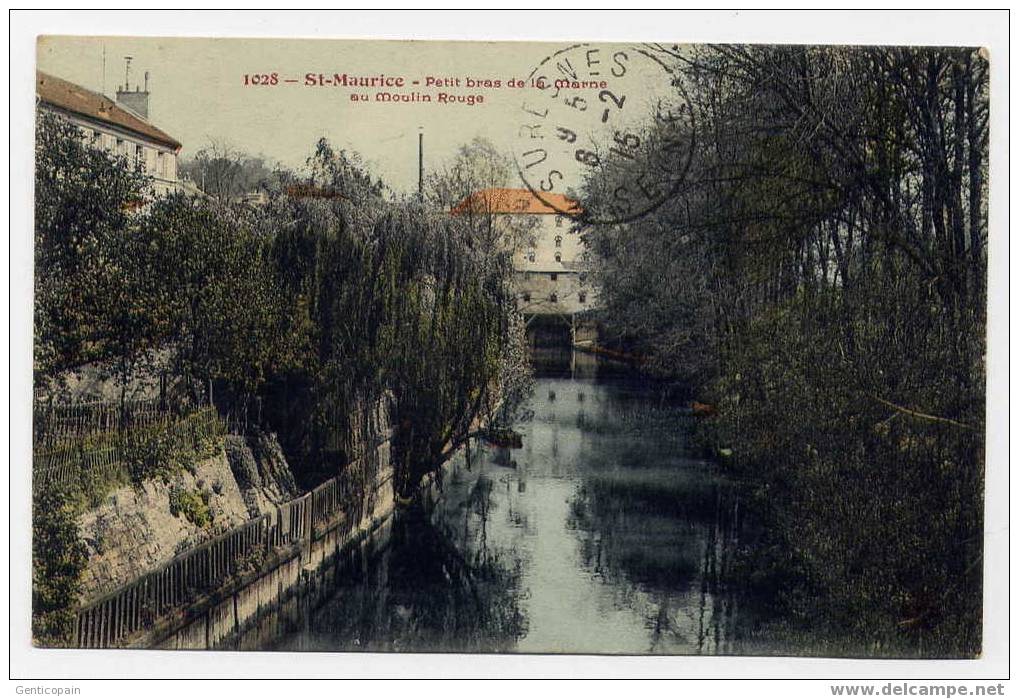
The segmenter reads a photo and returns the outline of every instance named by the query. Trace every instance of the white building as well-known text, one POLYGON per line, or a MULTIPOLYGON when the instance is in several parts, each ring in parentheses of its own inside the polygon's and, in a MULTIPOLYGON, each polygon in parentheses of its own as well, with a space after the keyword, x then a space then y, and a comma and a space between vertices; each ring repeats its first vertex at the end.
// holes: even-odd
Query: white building
POLYGON ((182 144, 148 121, 148 99, 147 78, 144 92, 136 86, 132 92, 127 85, 118 91, 118 102, 65 80, 37 71, 37 104, 39 108, 62 116, 80 128, 89 142, 108 151, 128 158, 129 162, 140 164, 146 175, 151 176, 152 196, 161 196, 178 190, 177 158, 182 144))
POLYGON ((571 217, 560 212, 580 212, 578 203, 561 194, 551 193, 543 195, 547 203, 526 189, 493 188, 477 191, 452 209, 452 214, 462 214, 468 211, 492 216, 501 228, 523 232, 524 244, 516 247, 514 254, 515 284, 519 307, 526 315, 559 315, 569 317, 591 309, 595 302, 595 292, 587 278, 585 249, 571 217))

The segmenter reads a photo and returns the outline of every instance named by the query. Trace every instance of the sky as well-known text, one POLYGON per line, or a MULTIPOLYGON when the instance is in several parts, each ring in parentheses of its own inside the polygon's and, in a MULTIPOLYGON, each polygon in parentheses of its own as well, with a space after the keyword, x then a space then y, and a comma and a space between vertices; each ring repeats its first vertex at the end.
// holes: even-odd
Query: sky
POLYGON ((607 80, 611 90, 629 95, 621 108, 591 87, 557 94, 556 124, 581 135, 581 142, 564 145, 558 164, 552 157, 545 172, 559 171, 564 177, 548 181, 555 191, 566 191, 583 169, 572 155, 586 137, 611 145, 614 130, 637 117, 636 104, 647 105, 650 95, 668 88, 668 75, 649 60, 635 60, 632 48, 618 43, 589 46, 517 42, 461 42, 93 37, 41 36, 37 44, 37 69, 113 97, 125 78, 125 56, 131 56, 131 87, 142 82, 145 71, 149 71, 149 120, 184 144, 180 157, 187 158, 213 141, 293 167, 300 167, 323 135, 337 147, 358 151, 372 170, 398 192, 412 192, 417 186, 418 132, 424 133, 425 169, 436 168, 453 157, 459 146, 482 136, 508 154, 527 152, 525 125, 538 120, 551 97, 551 89, 507 87, 511 78, 525 79, 534 71, 564 77, 552 67, 565 61, 579 79, 607 80), (308 83, 307 74, 329 78, 335 75, 404 77, 405 87, 355 88, 308 83), (433 102, 378 102, 376 92, 429 94, 433 102), (626 80, 616 80, 610 72, 620 64, 611 60, 618 50, 629 51, 626 80), (439 91, 464 98, 481 94, 483 103, 438 103, 439 91), (503 81, 500 88, 467 88, 467 79, 503 81), (584 113, 563 104, 571 96, 583 96, 584 113), (428 78, 460 80, 460 86, 426 85, 428 78), (275 75, 277 84, 255 86, 253 76, 275 75), (603 108, 616 110, 612 121, 595 119, 603 108), (368 102, 351 102, 351 92, 367 94, 368 102))

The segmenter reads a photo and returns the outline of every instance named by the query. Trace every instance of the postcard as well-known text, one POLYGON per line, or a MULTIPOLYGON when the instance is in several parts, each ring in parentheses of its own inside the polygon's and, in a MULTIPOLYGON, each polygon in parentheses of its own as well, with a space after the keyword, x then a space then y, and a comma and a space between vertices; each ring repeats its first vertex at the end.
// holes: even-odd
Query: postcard
POLYGON ((35 102, 32 528, 32 643, 38 648, 439 653, 977 658, 984 651, 984 528, 991 55, 979 46, 328 40, 44 35, 37 39, 35 102))

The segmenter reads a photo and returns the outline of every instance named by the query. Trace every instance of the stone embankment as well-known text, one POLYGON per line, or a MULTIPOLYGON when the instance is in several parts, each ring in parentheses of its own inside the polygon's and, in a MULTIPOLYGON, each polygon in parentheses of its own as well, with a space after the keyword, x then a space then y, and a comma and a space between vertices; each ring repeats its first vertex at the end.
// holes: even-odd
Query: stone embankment
POLYGON ((337 475, 307 493, 298 494, 289 468, 273 436, 226 437, 218 454, 164 480, 156 479, 117 489, 80 519, 80 530, 90 558, 84 578, 85 595, 77 613, 75 645, 79 647, 132 647, 211 648, 250 627, 266 611, 277 607, 296 593, 329 573, 341 556, 360 549, 384 528, 395 506, 390 448, 391 430, 385 403, 379 402, 354 438, 353 460, 337 467, 337 475))
POLYGON ((148 480, 139 485, 124 485, 108 495, 99 506, 84 513, 79 522, 80 537, 86 546, 88 561, 82 580, 82 598, 86 603, 127 584, 185 551, 271 511, 298 495, 293 477, 274 437, 270 435, 259 435, 248 439, 238 436, 227 436, 219 453, 175 474, 166 481, 158 478, 148 480), (190 503, 201 511, 197 514, 180 503, 190 503))

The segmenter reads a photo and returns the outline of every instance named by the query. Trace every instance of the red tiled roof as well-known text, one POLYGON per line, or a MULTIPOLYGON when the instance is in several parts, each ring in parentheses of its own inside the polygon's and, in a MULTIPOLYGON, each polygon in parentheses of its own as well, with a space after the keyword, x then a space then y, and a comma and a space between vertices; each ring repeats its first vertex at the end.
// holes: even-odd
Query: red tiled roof
POLYGON ((451 209, 451 213, 458 214, 473 211, 477 213, 508 214, 558 214, 562 213, 579 214, 581 210, 578 202, 560 193, 543 193, 540 199, 528 189, 490 188, 473 193, 451 209))
POLYGON ((182 146, 178 141, 140 117, 118 105, 112 100, 102 95, 65 80, 37 71, 37 95, 40 101, 66 111, 111 124, 177 150, 182 146))

